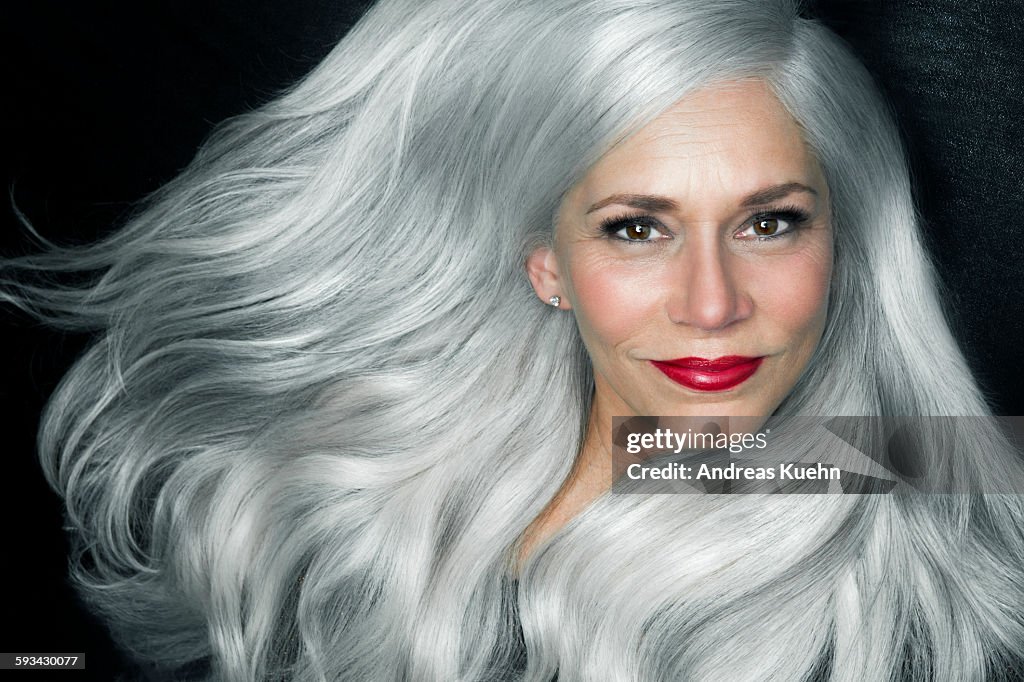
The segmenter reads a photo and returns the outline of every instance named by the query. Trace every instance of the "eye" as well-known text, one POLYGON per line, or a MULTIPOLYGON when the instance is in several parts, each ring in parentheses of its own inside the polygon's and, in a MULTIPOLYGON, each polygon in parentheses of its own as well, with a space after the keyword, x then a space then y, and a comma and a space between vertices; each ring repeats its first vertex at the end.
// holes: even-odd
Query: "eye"
POLYGON ((751 227, 754 233, 759 236, 774 236, 780 232, 786 232, 789 227, 789 223, 777 218, 764 218, 756 221, 751 227))
POLYGON ((658 222, 648 216, 635 216, 620 218, 608 219, 602 223, 601 229, 606 235, 622 241, 637 243, 651 242, 670 237, 667 231, 658 224, 658 222))
POLYGON ((621 238, 631 241, 647 241, 654 237, 659 237, 663 235, 655 228, 651 226, 638 223, 634 223, 619 229, 615 234, 621 238))
POLYGON ((756 215, 746 222, 744 228, 735 234, 737 239, 769 240, 781 237, 791 233, 804 225, 809 219, 807 214, 802 210, 794 208, 780 210, 756 215))

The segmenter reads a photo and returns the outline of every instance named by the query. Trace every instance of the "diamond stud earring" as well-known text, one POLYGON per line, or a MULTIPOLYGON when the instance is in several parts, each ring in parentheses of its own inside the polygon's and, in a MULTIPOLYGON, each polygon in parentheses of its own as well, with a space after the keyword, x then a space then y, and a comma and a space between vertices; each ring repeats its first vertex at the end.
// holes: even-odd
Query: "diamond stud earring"
POLYGON ((555 295, 556 296, 551 296, 549 299, 549 304, 554 307, 558 307, 560 304, 561 300, 559 296, 555 295))

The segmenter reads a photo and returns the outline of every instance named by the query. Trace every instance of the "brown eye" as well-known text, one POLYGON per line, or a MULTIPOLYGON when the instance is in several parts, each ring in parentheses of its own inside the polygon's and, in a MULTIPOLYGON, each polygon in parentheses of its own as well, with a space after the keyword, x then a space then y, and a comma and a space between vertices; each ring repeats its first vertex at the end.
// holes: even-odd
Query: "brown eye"
POLYGON ((764 218, 756 221, 753 225, 753 230, 756 235, 761 236, 771 236, 777 233, 779 229, 779 220, 774 218, 764 218))
POLYGON ((809 223, 809 217, 804 211, 793 208, 786 208, 754 216, 744 223, 742 229, 733 236, 738 239, 765 242, 788 237, 809 223))
POLYGON ((633 224, 624 228, 624 232, 627 239, 640 241, 648 239, 651 235, 651 227, 639 224, 633 224))
POLYGON ((671 237, 668 231, 661 227, 659 223, 647 217, 624 217, 620 219, 612 219, 605 222, 601 225, 601 232, 619 241, 630 242, 636 244, 647 244, 671 237))

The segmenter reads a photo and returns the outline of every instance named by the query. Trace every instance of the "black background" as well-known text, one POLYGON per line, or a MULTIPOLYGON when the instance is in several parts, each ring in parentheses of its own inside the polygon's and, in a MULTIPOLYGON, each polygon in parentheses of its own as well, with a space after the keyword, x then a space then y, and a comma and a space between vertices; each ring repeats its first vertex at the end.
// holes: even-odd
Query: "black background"
MULTIPOLYGON (((5 12, 2 65, 5 80, 3 176, 15 202, 45 237, 67 244, 89 241, 118 225, 135 203, 183 169, 214 123, 259 105, 314 67, 359 16, 365 4, 306 0, 210 0, 206 2, 39 3, 5 12)), ((1024 12, 1015 0, 952 1, 820 0, 808 7, 850 42, 892 100, 912 159, 916 191, 955 334, 997 414, 1024 414, 1020 349, 1024 336, 1024 243, 1024 113, 1024 69, 1019 54, 1024 12)), ((59 501, 42 480, 33 454, 40 408, 87 339, 48 331, 17 312, 0 308, 5 357, 0 366, 4 458, 3 623, 0 651, 86 652, 88 672, 53 674, 111 680, 127 664, 110 643, 103 626, 81 609, 65 581, 66 553, 59 501)), ((0 254, 10 256, 33 250, 4 198, 0 254)))

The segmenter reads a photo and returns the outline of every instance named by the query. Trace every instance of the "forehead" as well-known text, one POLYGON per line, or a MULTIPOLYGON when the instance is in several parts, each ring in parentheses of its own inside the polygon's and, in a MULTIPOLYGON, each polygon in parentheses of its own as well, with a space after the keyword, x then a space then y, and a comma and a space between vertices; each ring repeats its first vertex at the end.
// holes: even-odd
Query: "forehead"
POLYGON ((716 84, 691 93, 608 153, 595 164, 573 192, 576 198, 595 200, 608 193, 630 191, 680 196, 696 192, 705 197, 708 193, 745 195, 762 187, 783 182, 800 182, 810 185, 821 185, 823 180, 819 166, 803 139, 800 127, 762 80, 746 80, 716 84))

